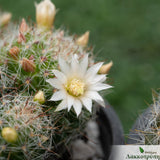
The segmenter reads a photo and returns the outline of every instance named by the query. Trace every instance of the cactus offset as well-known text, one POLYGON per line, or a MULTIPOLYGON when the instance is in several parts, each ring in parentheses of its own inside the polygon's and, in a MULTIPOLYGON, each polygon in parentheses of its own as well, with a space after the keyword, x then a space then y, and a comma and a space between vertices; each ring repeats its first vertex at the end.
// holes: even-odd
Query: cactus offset
POLYGON ((160 145, 160 95, 153 91, 153 103, 139 118, 136 122, 135 126, 129 137, 129 139, 133 140, 133 143, 145 145, 160 145))

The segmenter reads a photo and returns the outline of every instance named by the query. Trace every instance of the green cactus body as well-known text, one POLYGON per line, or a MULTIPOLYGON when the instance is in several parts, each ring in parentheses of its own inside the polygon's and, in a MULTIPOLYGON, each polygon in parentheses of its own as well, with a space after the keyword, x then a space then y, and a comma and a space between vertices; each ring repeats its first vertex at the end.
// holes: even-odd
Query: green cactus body
POLYGON ((54 112, 55 108, 60 102, 52 102, 48 101, 53 93, 53 89, 46 81, 46 79, 55 77, 51 71, 59 68, 58 61, 59 56, 63 57, 67 62, 71 62, 71 57, 76 53, 79 60, 85 56, 83 55, 89 54, 89 65, 93 65, 92 51, 80 46, 76 44, 76 39, 72 36, 67 35, 63 30, 57 30, 45 32, 32 26, 28 27, 28 30, 20 35, 20 33, 17 26, 13 25, 12 30, 10 24, 0 36, 0 96, 1 100, 0 107, 0 128, 1 132, 4 127, 10 127, 16 129, 18 136, 18 140, 14 143, 7 143, 0 135, 0 156, 5 158, 9 157, 13 160, 20 160, 28 158, 34 160, 39 160, 43 159, 51 154, 59 157, 68 146, 72 140, 82 135, 82 132, 87 122, 91 117, 91 113, 85 110, 85 108, 78 119, 72 108, 69 113, 65 110, 58 112, 54 112), (43 90, 46 101, 43 105, 33 101, 35 95, 39 90, 43 90), (63 148, 59 153, 59 147, 63 148))

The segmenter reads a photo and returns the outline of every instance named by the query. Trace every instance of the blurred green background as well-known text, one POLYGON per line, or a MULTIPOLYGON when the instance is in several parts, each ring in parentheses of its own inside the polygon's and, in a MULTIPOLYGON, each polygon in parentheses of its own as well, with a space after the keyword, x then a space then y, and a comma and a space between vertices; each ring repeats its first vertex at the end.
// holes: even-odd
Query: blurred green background
MULTIPOLYGON (((97 60, 105 60, 108 62, 113 59, 114 65, 109 74, 109 81, 114 87, 110 94, 106 95, 106 98, 116 111, 122 122, 125 134, 128 134, 134 122, 138 116, 144 109, 148 107, 148 103, 152 103, 152 94, 151 89, 158 89, 160 86, 160 1, 154 0, 81 0, 54 0, 54 3, 59 10, 56 16, 55 24, 56 28, 63 26, 67 30, 71 33, 75 33, 79 35, 83 34, 87 30, 91 30, 90 43, 94 46, 95 50, 94 52, 96 56, 97 60)), ((0 0, 0 7, 5 11, 12 12, 14 20, 19 20, 23 17, 27 18, 29 15, 35 22, 35 13, 34 0, 0 0)), ((40 0, 35 1, 39 2, 40 0)))

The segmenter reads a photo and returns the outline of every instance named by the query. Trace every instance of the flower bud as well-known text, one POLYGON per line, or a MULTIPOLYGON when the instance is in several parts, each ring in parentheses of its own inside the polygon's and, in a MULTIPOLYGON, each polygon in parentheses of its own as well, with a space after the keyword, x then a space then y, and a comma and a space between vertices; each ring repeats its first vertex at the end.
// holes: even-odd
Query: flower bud
POLYGON ((15 129, 10 127, 7 127, 3 128, 1 133, 3 138, 5 138, 3 139, 10 143, 15 143, 17 141, 18 137, 18 135, 15 129))
POLYGON ((49 29, 52 27, 54 20, 56 12, 56 9, 54 4, 49 0, 45 0, 43 1, 38 4, 36 4, 36 19, 38 27, 42 28, 49 29))
POLYGON ((113 62, 112 61, 102 66, 99 71, 99 74, 107 74, 113 65, 113 62))
POLYGON ((22 33, 26 32, 28 30, 28 26, 24 18, 23 18, 19 28, 19 31, 22 33))
POLYGON ((26 58, 23 58, 21 62, 22 67, 24 71, 29 72, 35 72, 36 67, 33 61, 26 58))
POLYGON ((18 55, 20 52, 20 50, 17 46, 13 46, 15 47, 12 47, 9 51, 10 56, 16 60, 18 59, 18 55))
POLYGON ((0 17, 0 26, 3 26, 8 24, 12 16, 12 14, 10 13, 5 13, 1 16, 0 17))
POLYGON ((44 92, 42 91, 38 91, 38 92, 34 97, 34 101, 38 101, 41 105, 42 104, 45 102, 44 92))
POLYGON ((88 44, 89 38, 89 31, 86 31, 88 32, 84 32, 86 33, 84 34, 80 37, 77 39, 76 43, 81 46, 84 47, 88 44))
POLYGON ((24 35, 20 32, 19 31, 18 41, 17 41, 20 45, 22 42, 26 42, 26 39, 24 35))

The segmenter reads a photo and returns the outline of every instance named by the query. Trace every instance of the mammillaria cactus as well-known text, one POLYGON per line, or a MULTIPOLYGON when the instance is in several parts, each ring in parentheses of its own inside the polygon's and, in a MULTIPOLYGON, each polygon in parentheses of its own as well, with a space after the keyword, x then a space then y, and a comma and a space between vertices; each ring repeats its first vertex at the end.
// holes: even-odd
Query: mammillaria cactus
POLYGON ((0 119, 1 123, 0 127, 2 132, 2 137, 0 137, 1 156, 8 156, 10 153, 11 159, 19 159, 23 157, 31 157, 29 158, 35 159, 38 157, 43 157, 43 154, 39 153, 38 152, 38 151, 43 150, 51 150, 51 144, 52 139, 51 138, 54 133, 54 125, 52 122, 51 115, 49 118, 47 111, 45 113, 43 110, 43 106, 35 102, 33 102, 32 98, 28 96, 26 97, 18 95, 18 96, 14 95, 14 96, 9 95, 2 97, 2 102, 0 108, 0 119), (23 156, 20 154, 15 154, 16 152, 23 153, 23 156))
MULTIPOLYGON (((45 0, 44 2, 51 5, 51 11, 44 16, 46 19, 45 23, 41 23, 38 18, 37 27, 26 23, 24 18, 19 26, 20 27, 5 28, 1 35, 0 44, 0 122, 1 135, 0 137, 1 157, 2 157, 14 160, 31 159, 44 159, 52 155, 57 157, 61 157, 65 149, 69 147, 71 141, 82 135, 83 130, 90 119, 95 116, 95 112, 92 109, 92 100, 97 102, 104 107, 104 102, 98 91, 110 88, 112 86, 105 84, 106 78, 106 73, 100 74, 99 71, 103 63, 94 63, 93 54, 91 50, 87 48, 87 45, 89 37, 89 32, 86 33, 83 38, 77 39, 73 36, 69 36, 64 30, 56 29, 51 30, 55 14, 55 7, 53 10, 53 5, 50 0, 45 0), (45 30, 42 24, 46 24, 45 30), (51 18, 45 16, 52 16, 51 18)), ((45 14, 46 9, 41 12, 40 10, 46 6, 41 5, 41 7, 37 8, 37 13, 45 14)), ((107 73, 111 66, 106 69, 107 73)))
POLYGON ((153 92, 153 104, 141 115, 140 115, 139 119, 138 119, 133 127, 133 128, 129 137, 129 143, 137 144, 148 145, 160 145, 160 95, 154 91, 153 92))

